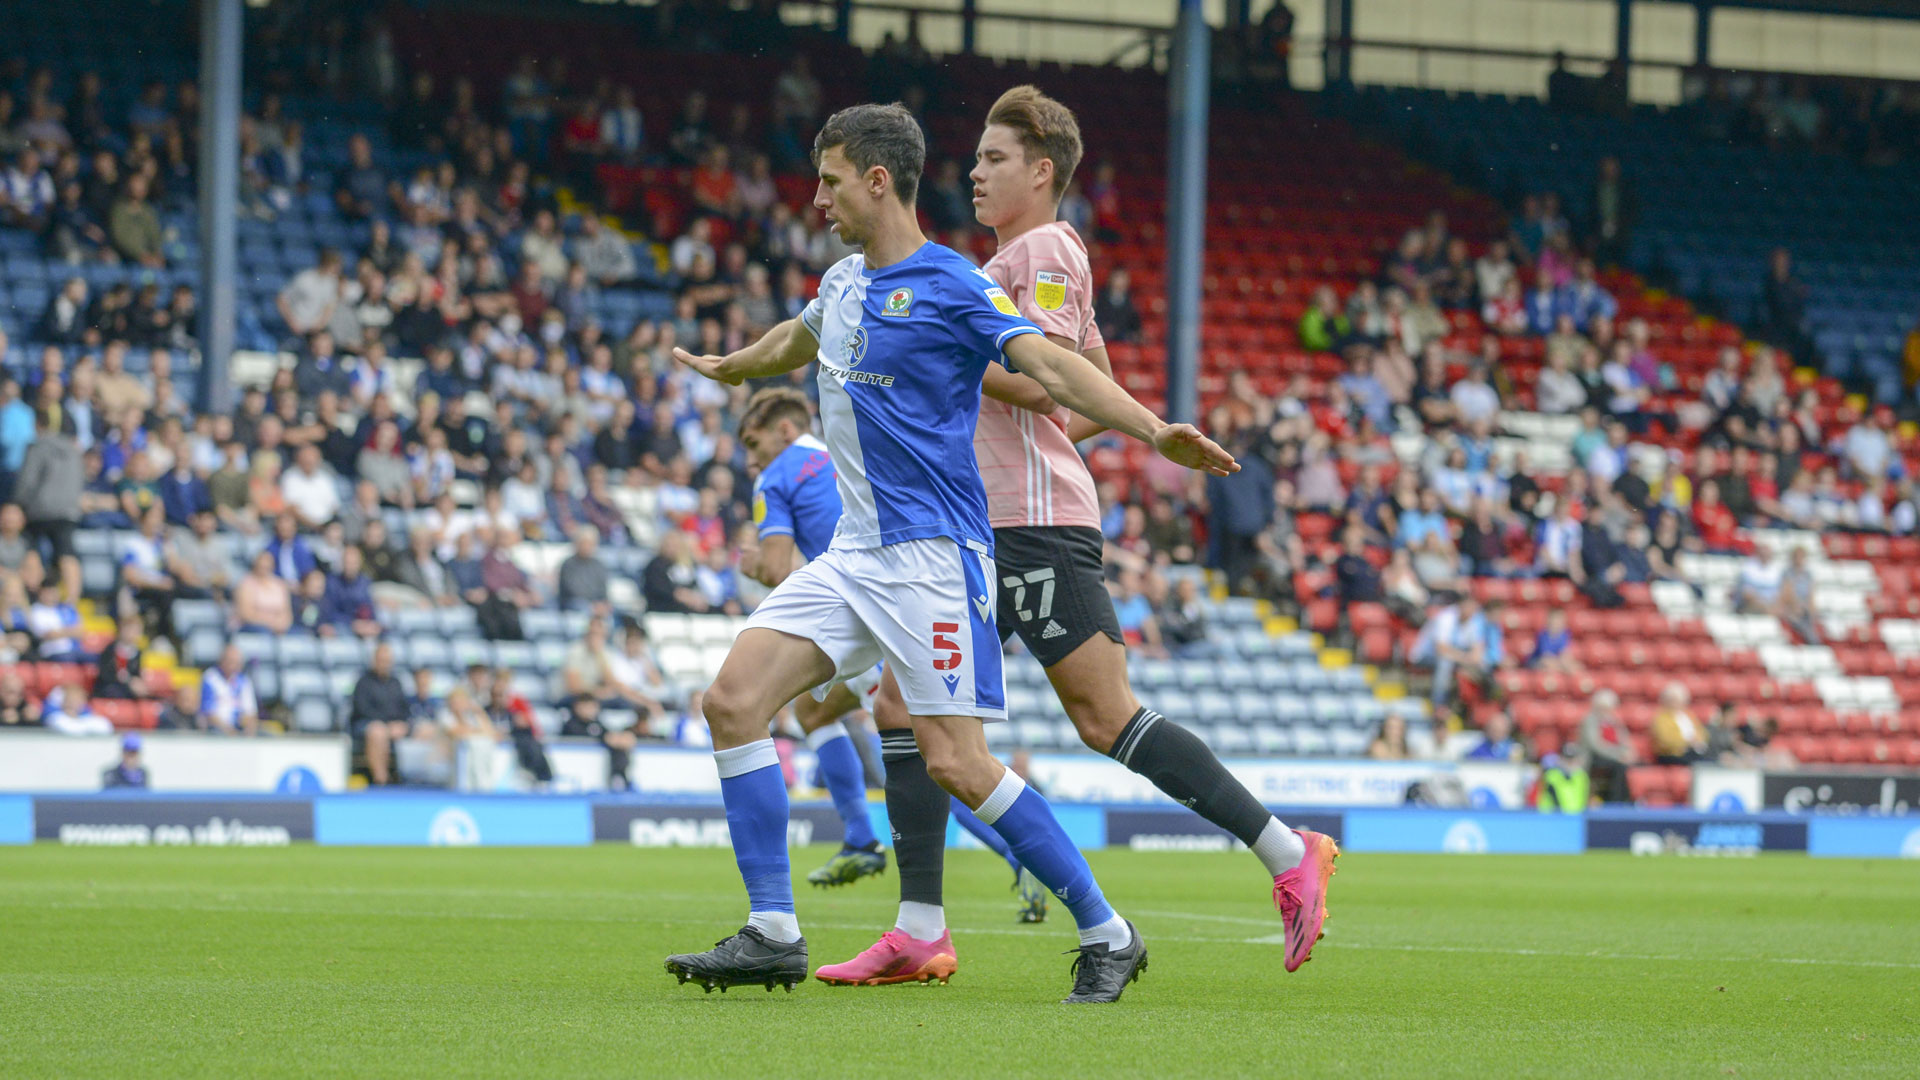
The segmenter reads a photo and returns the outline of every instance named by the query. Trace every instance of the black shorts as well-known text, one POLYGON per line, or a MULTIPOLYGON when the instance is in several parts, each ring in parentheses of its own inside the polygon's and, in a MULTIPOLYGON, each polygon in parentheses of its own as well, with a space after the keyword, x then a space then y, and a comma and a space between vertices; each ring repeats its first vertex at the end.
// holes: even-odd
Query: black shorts
POLYGON ((1091 527, 1003 527, 995 530, 995 566, 999 578, 997 618, 1002 643, 1015 632, 1043 667, 1053 667, 1096 634, 1103 633, 1118 644, 1125 642, 1112 601, 1104 585, 1102 533, 1091 527))
MULTIPOLYGON (((77 555, 74 540, 77 523, 65 520, 52 519, 28 523, 25 528, 26 535, 35 542, 44 541, 52 548, 54 562, 77 555)), ((57 576, 57 566, 54 571, 57 576)))

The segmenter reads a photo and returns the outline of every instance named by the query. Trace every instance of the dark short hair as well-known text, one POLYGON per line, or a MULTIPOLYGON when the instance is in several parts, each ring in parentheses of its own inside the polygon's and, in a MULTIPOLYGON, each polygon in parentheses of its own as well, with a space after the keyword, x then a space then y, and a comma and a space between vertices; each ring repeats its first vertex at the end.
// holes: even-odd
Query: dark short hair
POLYGON ((803 433, 811 429, 812 417, 807 398, 797 390, 787 387, 768 387, 756 392, 746 405, 739 426, 741 433, 766 429, 783 418, 791 419, 803 433))
POLYGON ((892 181, 896 195, 904 205, 913 205, 925 161, 925 138, 914 115, 902 103, 887 105, 864 104, 843 109, 831 115, 814 140, 812 158, 816 167, 827 149, 840 147, 844 156, 863 174, 876 165, 886 169, 892 181))

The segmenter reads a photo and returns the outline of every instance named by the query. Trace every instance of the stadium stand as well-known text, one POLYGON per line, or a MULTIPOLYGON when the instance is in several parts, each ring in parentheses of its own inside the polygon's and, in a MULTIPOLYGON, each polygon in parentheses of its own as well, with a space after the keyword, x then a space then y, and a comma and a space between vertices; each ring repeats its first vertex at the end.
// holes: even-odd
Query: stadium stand
MULTIPOLYGON (((293 48, 309 28, 261 17, 249 46, 277 76, 248 102, 237 381, 250 390, 235 416, 196 416, 186 404, 199 369, 187 326, 196 253, 188 44, 176 22, 131 2, 113 5, 153 46, 137 57, 101 55, 77 15, 47 4, 0 13, 41 69, 15 63, 3 83, 16 102, 64 105, 64 139, 41 131, 45 162, 9 145, 1 325, 17 394, 0 411, 0 450, 29 452, 34 406, 74 421, 87 479, 70 575, 85 600, 14 605, 11 668, 35 702, 95 672, 60 660, 59 619, 80 625, 77 654, 96 656, 147 601, 143 694, 101 711, 123 728, 163 723, 161 704, 237 645, 275 730, 340 730, 379 637, 444 696, 473 664, 497 669, 503 711, 517 698, 545 734, 565 727, 569 658, 597 605, 635 623, 650 738, 680 739, 755 590, 737 572, 748 481, 727 433, 742 401, 673 370, 672 343, 730 349, 792 312, 839 250, 809 219, 805 149, 822 110, 873 95, 917 101, 931 140, 924 213, 940 239, 979 258, 990 241, 971 226, 963 178, 985 104, 1013 81, 1036 80, 1078 109, 1090 156, 1062 211, 1091 240, 1116 378, 1147 403, 1164 403, 1163 140, 1164 79, 1152 73, 873 55, 743 15, 643 45, 609 38, 590 20, 406 9, 328 52, 293 48), (142 570, 188 563, 191 552, 232 584, 154 604, 142 570), (143 249, 142 200, 113 189, 111 173, 151 176, 160 247, 143 249), (603 565, 606 592, 560 596, 570 559, 603 565), (162 506, 172 537, 136 528, 147 506, 162 506), (221 527, 199 538, 185 527, 204 504, 221 527)), ((1672 152, 1689 137, 1672 117, 1579 123, 1523 103, 1420 98, 1432 130, 1408 129, 1392 92, 1217 108, 1213 128, 1201 403, 1209 429, 1251 466, 1235 479, 1202 483, 1161 471, 1143 446, 1104 436, 1086 451, 1102 483, 1115 593, 1146 613, 1128 627, 1143 702, 1186 719, 1222 754, 1540 756, 1586 740, 1589 701, 1610 689, 1630 738, 1628 794, 1644 803, 1684 802, 1686 769, 1652 762, 1733 756, 1920 764, 1920 738, 1899 716, 1920 700, 1920 585, 1913 430, 1845 392, 1865 379, 1883 405, 1905 401, 1881 335, 1832 350, 1826 311, 1865 302, 1866 271, 1808 307, 1826 373, 1778 364, 1776 351, 1637 274, 1666 265, 1690 293, 1709 280, 1731 314, 1751 320, 1756 257, 1788 241, 1809 283, 1840 282, 1861 238, 1780 234, 1774 203, 1729 206, 1660 169, 1752 169, 1745 151, 1672 152), (1578 190, 1606 152, 1626 160, 1644 204, 1624 264, 1589 273, 1552 209, 1514 216, 1486 190, 1578 190), (1392 143, 1471 153, 1475 171, 1449 174, 1392 143), (1531 151, 1544 124, 1579 149, 1548 161, 1531 151), (1521 744, 1481 737, 1494 714, 1510 714, 1521 744)), ((1018 656, 1007 671, 1013 722, 989 729, 996 749, 1073 750, 1079 742, 1038 666, 1018 656)), ((50 548, 9 568, 25 589, 64 576, 50 548)), ((49 535, 29 506, 26 537, 49 535)), ((1871 288, 1906 282, 1894 265, 1871 288)))

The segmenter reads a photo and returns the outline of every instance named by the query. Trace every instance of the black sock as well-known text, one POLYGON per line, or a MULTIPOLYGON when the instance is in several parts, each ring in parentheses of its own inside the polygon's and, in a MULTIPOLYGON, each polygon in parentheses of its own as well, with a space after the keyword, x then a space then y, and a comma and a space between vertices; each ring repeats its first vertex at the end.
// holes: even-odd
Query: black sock
POLYGON ((882 755, 886 768, 885 794, 902 902, 916 902, 938 906, 943 904, 944 849, 951 796, 929 777, 910 728, 881 731, 882 755))
POLYGON ((1149 708, 1139 708, 1107 754, 1204 818, 1226 830, 1250 847, 1254 846, 1272 815, 1263 805, 1223 767, 1216 755, 1193 733, 1149 708))

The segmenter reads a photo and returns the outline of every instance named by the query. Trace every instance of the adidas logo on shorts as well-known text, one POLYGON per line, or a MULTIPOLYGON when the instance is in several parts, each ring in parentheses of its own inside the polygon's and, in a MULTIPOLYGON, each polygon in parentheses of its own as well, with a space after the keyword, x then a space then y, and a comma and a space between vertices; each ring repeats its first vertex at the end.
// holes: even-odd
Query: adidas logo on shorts
POLYGON ((1049 640, 1057 637, 1066 635, 1067 631, 1056 621, 1050 619, 1046 627, 1040 636, 1044 640, 1049 640))

